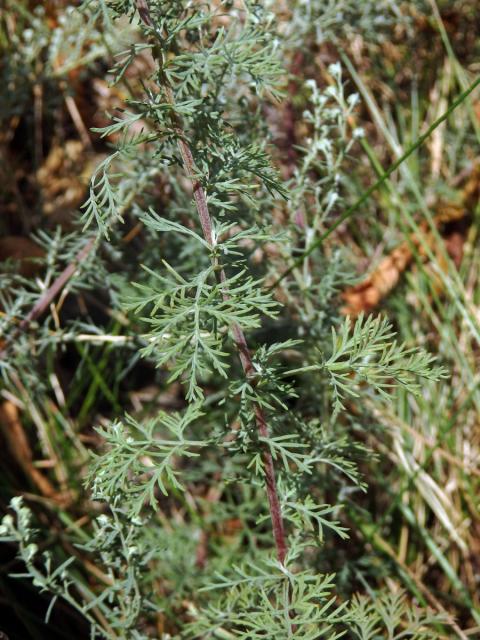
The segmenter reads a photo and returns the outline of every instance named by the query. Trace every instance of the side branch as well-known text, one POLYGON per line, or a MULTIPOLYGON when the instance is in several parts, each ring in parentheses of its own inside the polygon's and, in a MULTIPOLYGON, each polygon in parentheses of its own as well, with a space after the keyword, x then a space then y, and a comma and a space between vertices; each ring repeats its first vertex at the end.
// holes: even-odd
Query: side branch
POLYGON ((32 323, 44 313, 67 284, 77 270, 86 259, 95 245, 95 238, 91 238, 78 253, 75 257, 55 280, 49 288, 45 291, 25 318, 19 323, 17 327, 6 339, 4 348, 0 352, 0 359, 6 356, 9 348, 22 333, 27 331, 32 323))

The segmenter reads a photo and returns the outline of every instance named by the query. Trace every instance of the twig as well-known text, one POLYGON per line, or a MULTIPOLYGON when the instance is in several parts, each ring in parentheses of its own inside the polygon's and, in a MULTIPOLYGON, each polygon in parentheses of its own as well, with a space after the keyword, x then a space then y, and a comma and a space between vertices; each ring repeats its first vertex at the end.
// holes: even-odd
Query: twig
POLYGON ((37 302, 26 317, 21 321, 17 327, 7 339, 4 347, 0 353, 0 360, 5 357, 9 348, 20 334, 24 332, 29 328, 30 324, 43 314, 57 296, 63 289, 74 274, 83 261, 87 258, 95 243, 95 239, 93 236, 77 254, 74 259, 55 280, 53 283, 45 292, 37 302))
POLYGON ((87 128, 83 120, 79 110, 72 96, 68 94, 68 93, 64 82, 62 87, 64 94, 64 99, 71 118, 78 132, 80 138, 83 144, 86 149, 93 150, 93 145, 87 128))
POLYGON ((43 314, 56 297, 63 289, 74 274, 83 261, 87 258, 95 243, 95 239, 93 236, 77 254, 74 259, 56 279, 51 286, 34 306, 26 318, 22 321, 18 327, 19 331, 25 331, 33 321, 43 314))
MULTIPOLYGON (((195 202, 204 237, 210 247, 214 247, 211 218, 204 189, 196 177, 197 173, 192 152, 188 143, 179 118, 175 113, 175 101, 172 89, 166 77, 162 74, 163 87, 167 102, 172 108, 172 123, 178 139, 178 145, 186 174, 192 183, 195 202)), ((273 532, 278 560, 283 565, 285 561, 287 546, 284 526, 278 494, 273 460, 270 452, 264 448, 262 454, 265 473, 265 481, 273 532)), ((249 378, 255 373, 249 348, 243 330, 235 322, 231 327, 233 339, 238 350, 240 359, 245 376, 249 378)), ((254 409, 256 423, 259 435, 263 438, 268 438, 269 432, 263 409, 256 403, 254 409)), ((153 27, 147 0, 137 0, 137 9, 141 19, 149 27, 153 27)), ((221 268, 219 275, 220 283, 225 284, 227 279, 224 270, 221 268)), ((229 299, 228 291, 224 287, 223 294, 224 299, 229 299)))

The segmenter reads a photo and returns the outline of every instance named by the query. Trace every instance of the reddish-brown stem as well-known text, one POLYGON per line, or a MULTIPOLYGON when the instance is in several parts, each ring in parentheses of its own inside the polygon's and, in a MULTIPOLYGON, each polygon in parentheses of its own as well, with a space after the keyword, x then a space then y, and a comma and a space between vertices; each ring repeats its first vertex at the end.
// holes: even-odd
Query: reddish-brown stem
MULTIPOLYGON (((179 118, 175 112, 175 101, 172 89, 165 75, 162 72, 162 82, 167 102, 172 108, 172 122, 178 141, 178 145, 186 174, 192 183, 194 200, 205 240, 213 248, 214 247, 212 221, 209 211, 205 192, 198 178, 192 153, 179 118)), ((268 448, 264 445, 262 454, 265 476, 265 481, 274 538, 278 560, 283 566, 287 551, 286 537, 277 488, 275 472, 272 456, 268 448)), ((255 373, 251 356, 244 333, 240 326, 234 323, 231 327, 233 339, 237 348, 244 373, 247 378, 252 377, 255 373)), ((254 410, 256 423, 259 436, 265 439, 270 435, 264 412, 259 405, 255 403, 254 410)), ((148 5, 146 0, 137 0, 137 7, 140 17, 147 26, 153 27, 148 5)), ((224 270, 221 268, 219 278, 221 283, 225 285, 227 280, 224 270)), ((223 299, 228 299, 229 295, 226 285, 223 290, 223 299)))
POLYGON ((9 347, 23 331, 27 331, 31 323, 42 315, 63 289, 84 260, 85 260, 95 244, 95 239, 91 238, 78 253, 73 260, 54 281, 50 287, 46 290, 28 314, 18 325, 8 338, 5 346, 0 352, 0 358, 5 357, 9 347))
POLYGON ((78 253, 73 260, 55 280, 51 286, 34 306, 26 318, 20 323, 19 330, 23 331, 27 329, 31 322, 44 313, 51 303, 62 290, 91 251, 96 239, 92 237, 78 253))

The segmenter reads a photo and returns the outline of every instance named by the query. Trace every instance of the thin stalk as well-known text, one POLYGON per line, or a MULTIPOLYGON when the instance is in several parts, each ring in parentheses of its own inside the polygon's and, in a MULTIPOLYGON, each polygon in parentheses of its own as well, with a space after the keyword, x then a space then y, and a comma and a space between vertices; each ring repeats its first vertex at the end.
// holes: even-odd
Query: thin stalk
MULTIPOLYGON (((175 100, 173 91, 165 75, 162 71, 160 58, 160 73, 167 103, 172 107, 172 124, 178 141, 178 145, 185 172, 192 184, 195 203, 204 238, 213 251, 215 247, 213 236, 213 227, 205 192, 197 176, 193 155, 179 117, 175 112, 175 100)), ((265 481, 273 533, 278 560, 283 566, 287 551, 286 537, 277 488, 275 470, 271 453, 264 446, 262 454, 265 476, 265 481)), ((243 331, 238 324, 232 323, 231 328, 232 336, 237 349, 244 373, 247 378, 251 378, 255 373, 249 348, 243 331)), ((269 431, 264 412, 259 405, 255 403, 254 408, 255 417, 258 433, 261 438, 269 438, 269 431)), ((137 0, 137 9, 141 19, 149 27, 153 27, 147 0, 137 0)), ((225 284, 227 279, 223 268, 218 269, 220 283, 225 284)), ((229 297, 228 290, 224 286, 222 295, 226 301, 229 297)), ((214 256, 212 260, 215 267, 219 266, 214 256)))

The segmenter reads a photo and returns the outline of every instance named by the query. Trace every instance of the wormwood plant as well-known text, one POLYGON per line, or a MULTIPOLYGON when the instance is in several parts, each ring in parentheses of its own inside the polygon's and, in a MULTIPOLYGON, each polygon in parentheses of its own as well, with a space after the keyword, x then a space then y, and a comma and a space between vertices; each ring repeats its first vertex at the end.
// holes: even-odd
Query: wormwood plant
POLYGON ((275 34, 273 15, 260 3, 122 0, 104 5, 110 19, 127 19, 138 27, 138 36, 118 58, 113 77, 119 83, 139 56, 151 56, 153 69, 100 135, 113 139, 116 149, 95 171, 83 216, 85 227, 98 224, 98 242, 116 241, 128 188, 143 184, 131 214, 143 224, 146 249, 133 283, 127 270, 110 278, 113 299, 129 317, 128 329, 144 358, 158 366, 165 386, 181 383, 183 403, 179 411, 127 416, 97 430, 106 446, 94 455, 88 478, 93 498, 102 510, 81 550, 95 559, 104 578, 102 588, 87 585, 75 575, 73 557, 54 567, 49 555, 38 551, 29 511, 18 498, 12 504, 16 517, 6 516, 0 529, 4 540, 17 542, 26 570, 38 587, 66 600, 88 618, 93 637, 118 638, 363 638, 434 638, 445 620, 410 606, 401 594, 354 597, 352 604, 335 597, 336 577, 324 569, 324 557, 350 536, 341 515, 342 495, 366 489, 357 463, 369 453, 350 436, 345 415, 366 396, 375 395, 387 402, 397 386, 417 393, 420 379, 438 380, 444 373, 427 353, 397 342, 391 324, 382 317, 340 321, 334 299, 340 282, 345 282, 345 263, 340 251, 323 249, 282 278, 283 274, 327 227, 343 205, 341 164, 362 131, 349 132, 347 124, 358 97, 345 97, 340 65, 331 66, 332 87, 322 91, 312 79, 304 86, 308 135, 302 144, 300 162, 288 184, 275 171, 266 113, 282 99, 282 39, 275 34), (160 173, 169 197, 159 200, 148 186, 153 171, 160 173), (237 526, 233 536, 225 533, 227 523, 237 526))

